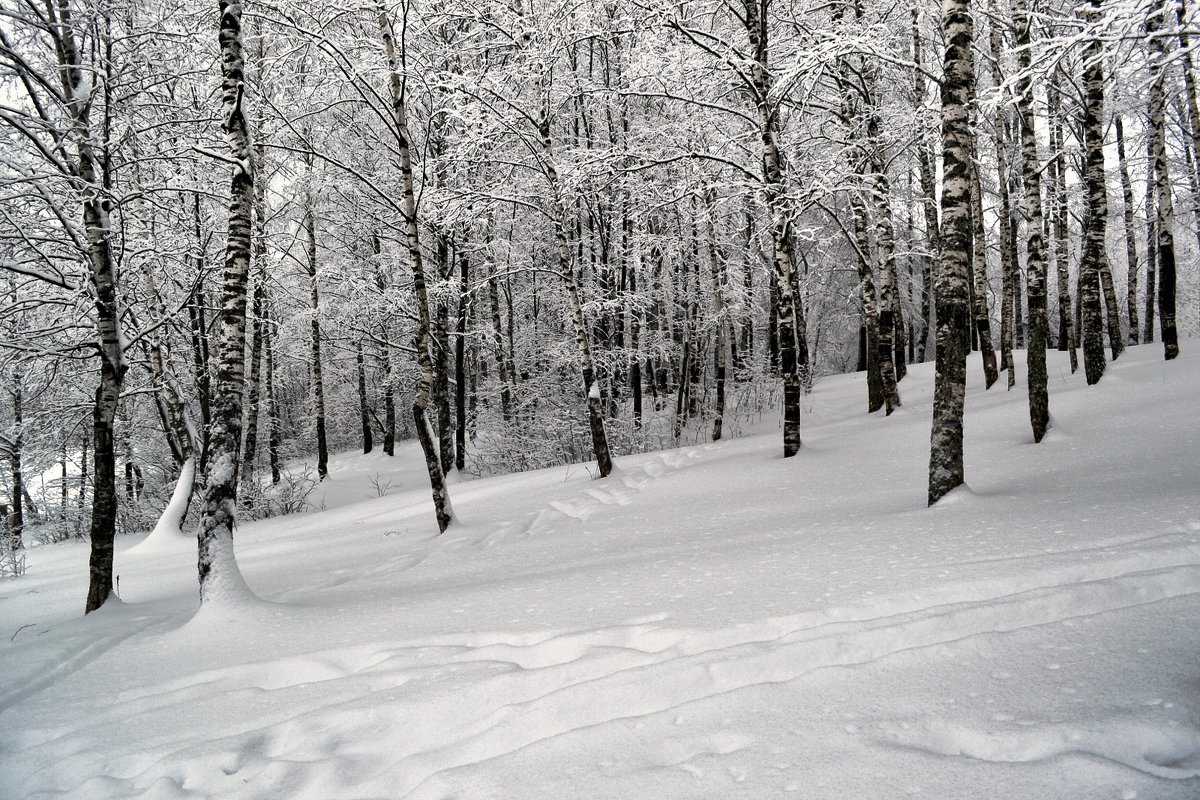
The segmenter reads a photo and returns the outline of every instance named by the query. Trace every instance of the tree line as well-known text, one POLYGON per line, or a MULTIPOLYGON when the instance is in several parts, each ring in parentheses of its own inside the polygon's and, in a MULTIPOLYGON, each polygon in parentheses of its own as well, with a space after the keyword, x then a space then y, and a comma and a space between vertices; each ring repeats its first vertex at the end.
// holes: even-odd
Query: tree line
POLYGON ((6 456, 7 550, 16 554, 27 530, 47 539, 87 534, 92 546, 89 612, 111 595, 115 534, 150 523, 170 495, 196 497, 202 599, 237 588, 232 540, 236 519, 296 510, 310 484, 288 464, 314 459, 313 482, 327 478, 330 450, 420 442, 441 532, 454 522, 447 477, 590 460, 603 479, 621 454, 734 434, 757 415, 782 407, 783 457, 800 453, 803 396, 822 375, 865 370, 866 412, 899 408, 908 365, 937 361, 928 500, 932 504, 961 483, 966 358, 978 351, 988 384, 1017 385, 1015 350, 1025 348, 1032 437, 1039 442, 1051 421, 1045 350, 1066 350, 1094 385, 1126 344, 1161 339, 1168 360, 1178 354, 1177 282, 1185 331, 1197 327, 1200 190, 1200 122, 1190 37, 1197 31, 1187 0, 1089 3, 967 0, 902 7, 863 0, 483 1, 220 2, 215 10, 176 0, 13 0, 0 9, 0 366, 0 453, 6 456))

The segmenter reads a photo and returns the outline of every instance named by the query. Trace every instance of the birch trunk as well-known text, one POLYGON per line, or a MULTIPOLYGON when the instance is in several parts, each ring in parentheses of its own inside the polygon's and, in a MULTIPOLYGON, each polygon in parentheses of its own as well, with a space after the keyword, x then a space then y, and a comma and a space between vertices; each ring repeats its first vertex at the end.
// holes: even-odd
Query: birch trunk
POLYGON ((928 504, 932 505, 964 482, 963 426, 966 374, 966 354, 969 338, 968 280, 971 228, 970 191, 971 135, 969 124, 969 108, 975 95, 972 56, 973 24, 968 0, 943 0, 943 27, 946 42, 942 94, 943 188, 941 199, 942 219, 942 246, 937 263, 934 291, 936 310, 936 362, 928 491, 928 504))
POLYGON ((716 334, 714 346, 715 391, 716 397, 712 434, 712 441, 721 440, 723 433, 723 419, 725 408, 727 353, 729 346, 728 323, 724 296, 726 289, 726 273, 717 250, 717 237, 714 193, 710 190, 705 196, 708 226, 707 246, 712 282, 713 313, 716 319, 716 334))
POLYGON ((865 344, 865 368, 867 375, 868 413, 872 413, 884 407, 886 400, 886 391, 879 356, 880 351, 878 327, 878 303, 873 271, 869 258, 869 239, 866 221, 866 209, 860 197, 852 191, 850 199, 857 251, 856 263, 858 267, 859 285, 865 344))
POLYGON ((974 284, 973 308, 974 324, 977 334, 985 377, 985 390, 989 389, 1000 378, 991 334, 990 319, 987 302, 987 254, 986 231, 983 215, 982 189, 977 168, 973 161, 971 168, 971 191, 973 239, 972 275, 974 284))
POLYGON ((241 440, 248 274, 251 254, 251 230, 254 195, 254 168, 248 117, 245 110, 241 4, 220 0, 219 36, 222 67, 222 118, 231 155, 236 162, 231 180, 228 240, 226 246, 219 331, 217 385, 213 398, 213 414, 210 438, 210 455, 205 473, 205 496, 198 536, 198 571, 202 606, 247 593, 236 563, 233 545, 233 532, 236 522, 237 467, 241 440))
POLYGON ((1031 423, 1035 442, 1041 441, 1049 424, 1046 354, 1048 331, 1046 312, 1045 265, 1042 236, 1043 225, 1041 201, 1040 166, 1035 129, 1032 82, 1030 72, 1032 59, 1031 48, 1032 21, 1029 12, 1028 0, 1015 0, 1013 12, 1019 65, 1021 72, 1016 85, 1021 134, 1025 214, 1027 221, 1026 291, 1028 307, 1028 386, 1031 423))
POLYGON ((775 305, 779 343, 779 358, 783 381, 784 407, 783 436, 784 458, 794 456, 801 448, 800 425, 800 408, 801 386, 797 365, 795 303, 795 260, 792 237, 790 210, 787 205, 782 163, 777 141, 777 112, 771 102, 771 75, 769 65, 768 27, 766 18, 767 0, 745 0, 745 23, 752 52, 750 78, 759 115, 759 132, 762 143, 762 159, 765 195, 772 225, 771 232, 774 254, 774 274, 779 297, 775 305))
POLYGON ((313 198, 307 193, 304 199, 304 213, 303 226, 306 237, 306 263, 310 286, 311 336, 310 342, 312 363, 311 369, 317 448, 317 467, 319 480, 324 480, 328 474, 328 450, 326 430, 324 386, 322 358, 322 341, 320 323, 320 305, 315 210, 313 198))
POLYGON ((1179 349, 1175 315, 1176 311, 1176 267, 1173 234, 1174 215, 1166 143, 1166 98, 1165 73, 1169 54, 1165 38, 1159 35, 1167 12, 1166 0, 1157 0, 1147 13, 1146 28, 1151 47, 1150 63, 1151 83, 1149 104, 1151 133, 1150 142, 1155 174, 1154 191, 1157 208, 1156 220, 1158 261, 1157 288, 1159 322, 1165 359, 1172 360, 1178 356, 1179 349))
POLYGON ((1123 214, 1127 264, 1127 298, 1126 302, 1129 325, 1128 331, 1131 344, 1137 345, 1140 340, 1138 302, 1137 298, 1139 265, 1134 228, 1134 200, 1127 162, 1122 120, 1119 114, 1114 118, 1118 161, 1123 203, 1123 214))
POLYGON ((1053 201, 1051 208, 1053 228, 1055 271, 1057 279, 1059 324, 1058 350, 1068 350, 1072 374, 1078 370, 1077 336, 1071 304, 1069 273, 1069 212, 1066 188, 1066 161, 1063 132, 1064 124, 1060 117, 1061 97, 1056 73, 1048 91, 1051 141, 1052 152, 1050 166, 1053 201))
POLYGON ((264 298, 262 325, 263 323, 265 359, 265 371, 264 380, 266 389, 268 420, 268 453, 273 486, 281 481, 281 465, 280 456, 282 432, 279 407, 275 386, 274 366, 275 334, 272 325, 269 299, 264 298))
MULTIPOLYGON (((1084 179, 1088 201, 1088 208, 1080 270, 1080 296, 1085 374, 1088 385, 1096 384, 1104 374, 1106 363, 1103 345, 1103 321, 1101 307, 1101 273, 1106 260, 1106 233, 1108 212, 1103 151, 1103 70, 1101 45, 1097 39, 1090 39, 1084 53, 1085 102, 1084 107, 1084 179)), ((1095 20, 1100 12, 1094 0, 1086 15, 1089 20, 1095 20)))
POLYGON ((457 312, 455 350, 455 468, 461 473, 465 467, 467 412, 466 338, 468 321, 471 309, 468 287, 469 258, 465 250, 459 256, 459 270, 458 281, 459 300, 457 312))
POLYGON ((399 151, 402 184, 404 221, 418 315, 418 327, 415 339, 419 374, 417 390, 412 408, 414 423, 426 462, 439 532, 444 533, 454 519, 444 472, 428 419, 428 409, 433 378, 433 364, 430 351, 431 326, 429 302, 420 244, 411 155, 407 133, 407 113, 404 85, 401 78, 392 21, 381 3, 376 3, 376 13, 388 66, 390 95, 394 127, 399 151))
MULTIPOLYGON (((1018 272, 1015 231, 1013 224, 1012 202, 1010 192, 1008 154, 1004 111, 993 121, 993 142, 996 153, 997 187, 999 195, 999 230, 1002 270, 1001 333, 1001 370, 1007 370, 1007 384, 1010 391, 1015 385, 1015 368, 1012 353, 1014 345, 1018 272)), ((1000 66, 1003 44, 999 26, 999 15, 993 8, 989 39, 990 54, 993 67, 993 86, 1004 86, 1005 78, 1000 66)))
MULTIPOLYGON (((932 283, 933 265, 939 257, 940 237, 936 189, 931 148, 923 141, 918 144, 918 168, 922 193, 921 206, 924 218, 926 238, 929 246, 929 256, 924 260, 921 289, 921 320, 917 334, 916 361, 925 362, 930 329, 933 325, 932 315, 932 283)), ((913 46, 912 51, 913 59, 914 103, 919 113, 923 109, 926 97, 926 77, 922 69, 923 63, 919 24, 919 9, 914 5, 912 12, 913 46)))
MULTIPOLYGON (((93 98, 89 89, 93 77, 77 42, 69 0, 54 0, 45 4, 46 14, 54 30, 62 97, 66 100, 76 152, 76 186, 83 194, 82 214, 89 272, 95 312, 97 350, 100 360, 100 380, 94 396, 93 415, 94 466, 92 514, 90 528, 89 585, 84 614, 97 609, 111 596, 113 585, 113 560, 117 510, 116 472, 113 428, 118 402, 128 367, 121 343, 119 306, 116 272, 106 198, 102 190, 102 165, 90 116, 93 98)), ((107 147, 107 139, 99 145, 107 147)))

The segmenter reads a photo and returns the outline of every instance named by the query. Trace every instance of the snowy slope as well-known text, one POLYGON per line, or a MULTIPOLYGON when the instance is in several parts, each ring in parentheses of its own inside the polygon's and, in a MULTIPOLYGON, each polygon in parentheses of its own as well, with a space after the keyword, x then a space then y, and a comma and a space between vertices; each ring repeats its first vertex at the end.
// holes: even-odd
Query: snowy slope
POLYGON ((31 550, 27 577, 0 583, 0 798, 898 798, 1200 798, 1200 452, 1195 417, 1200 408, 1200 343, 1185 342, 1180 360, 1164 365, 1159 345, 1133 348, 1091 389, 1051 353, 1053 431, 1033 445, 1023 388, 984 392, 977 358, 971 361, 967 427, 969 488, 925 509, 932 365, 915 366, 901 386, 905 406, 890 418, 866 415, 862 375, 825 379, 807 401, 802 454, 785 462, 777 430, 723 443, 623 458, 609 480, 594 481, 582 465, 453 485, 458 525, 438 538, 416 446, 398 449, 397 458, 345 456, 334 463, 322 511, 247 525, 237 533, 238 559, 260 601, 193 616, 197 601, 193 542, 118 543, 121 603, 82 620, 87 552, 74 543, 31 550))

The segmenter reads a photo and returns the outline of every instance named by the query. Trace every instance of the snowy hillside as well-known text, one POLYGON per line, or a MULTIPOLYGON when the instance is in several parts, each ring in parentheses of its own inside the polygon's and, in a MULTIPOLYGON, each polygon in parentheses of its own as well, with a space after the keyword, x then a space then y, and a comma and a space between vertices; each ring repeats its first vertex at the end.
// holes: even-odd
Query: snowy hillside
POLYGON ((802 453, 785 462, 776 429, 733 441, 623 458, 611 478, 596 482, 582 466, 454 484, 455 527, 439 538, 416 445, 399 448, 396 458, 345 456, 333 463, 322 511, 246 525, 237 532, 238 561, 258 600, 192 618, 197 604, 194 540, 117 541, 120 602, 83 619, 88 548, 75 542, 31 550, 26 577, 0 582, 0 793, 3 798, 579 798, 1111 798, 1195 799, 1200 787, 1200 342, 1184 342, 1180 360, 1163 364, 1159 344, 1133 348, 1091 389, 1050 353, 1052 432, 1034 446, 1023 387, 984 391, 977 357, 971 357, 967 414, 967 490, 925 509, 932 365, 915 366, 901 385, 904 407, 891 417, 867 416, 862 374, 822 380, 807 400, 802 453))

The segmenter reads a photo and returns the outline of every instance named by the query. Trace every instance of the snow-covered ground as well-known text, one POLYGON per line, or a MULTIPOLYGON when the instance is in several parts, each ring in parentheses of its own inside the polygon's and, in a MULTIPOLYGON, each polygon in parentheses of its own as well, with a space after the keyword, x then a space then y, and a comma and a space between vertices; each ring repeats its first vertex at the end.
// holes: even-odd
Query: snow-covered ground
POLYGON ((733 441, 619 459, 615 475, 597 482, 582 465, 452 485, 457 525, 438 538, 416 447, 400 447, 396 458, 347 456, 334 461, 321 511, 245 525, 237 534, 238 560, 258 600, 193 616, 197 603, 194 543, 185 537, 117 543, 121 602, 83 619, 87 548, 73 542, 31 550, 26 577, 0 582, 0 796, 7 798, 610 798, 1189 798, 1200 795, 1200 343, 1186 341, 1179 361, 1163 364, 1159 344, 1132 349, 1091 389, 1051 353, 1052 431, 1041 445, 1032 444, 1024 389, 984 391, 977 357, 971 358, 967 426, 968 489, 925 509, 932 366, 915 366, 901 386, 905 406, 890 418, 866 415, 862 375, 823 379, 807 401, 803 450, 785 462, 777 429, 733 441))

